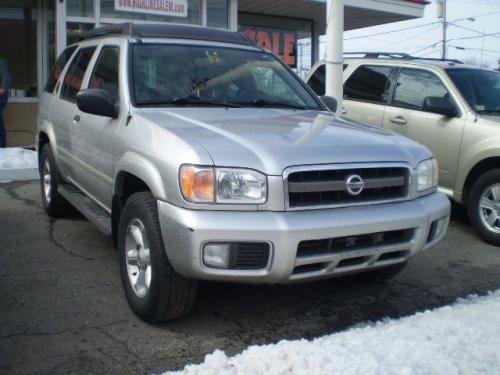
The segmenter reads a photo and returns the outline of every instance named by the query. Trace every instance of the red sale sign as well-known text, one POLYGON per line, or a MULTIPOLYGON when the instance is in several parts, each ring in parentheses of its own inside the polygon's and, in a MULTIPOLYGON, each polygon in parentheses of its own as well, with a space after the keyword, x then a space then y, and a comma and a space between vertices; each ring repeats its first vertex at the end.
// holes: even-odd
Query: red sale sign
POLYGON ((240 29, 246 36, 251 41, 260 48, 266 49, 271 51, 286 64, 293 68, 297 65, 296 45, 297 41, 297 36, 296 32, 267 28, 245 26, 241 26, 240 29))

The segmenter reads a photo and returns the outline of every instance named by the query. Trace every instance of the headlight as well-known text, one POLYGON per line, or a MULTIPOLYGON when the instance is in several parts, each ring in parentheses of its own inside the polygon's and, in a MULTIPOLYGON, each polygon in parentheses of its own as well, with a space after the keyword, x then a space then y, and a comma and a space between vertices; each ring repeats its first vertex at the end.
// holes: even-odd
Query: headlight
POLYGON ((188 165, 180 167, 179 178, 182 193, 185 199, 191 202, 198 203, 216 203, 239 204, 260 204, 265 203, 267 196, 267 180, 266 176, 258 172, 247 169, 217 168, 192 166, 188 165))
POLYGON ((417 168, 417 189, 419 193, 432 189, 436 187, 438 183, 438 165, 436 159, 432 158, 433 159, 426 160, 420 163, 417 168))

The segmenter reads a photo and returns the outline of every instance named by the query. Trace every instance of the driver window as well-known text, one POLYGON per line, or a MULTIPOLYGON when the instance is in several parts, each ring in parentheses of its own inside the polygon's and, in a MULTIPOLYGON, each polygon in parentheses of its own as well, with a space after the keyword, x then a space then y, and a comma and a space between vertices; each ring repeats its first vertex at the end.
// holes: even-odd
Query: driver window
POLYGON ((101 51, 93 71, 89 83, 88 88, 96 88, 105 90, 114 100, 118 100, 119 96, 119 47, 105 47, 101 51))
POLYGON ((394 95, 393 104, 397 106, 422 111, 426 111, 426 99, 430 97, 444 99, 451 103, 452 103, 449 92, 440 79, 434 74, 428 71, 416 69, 403 68, 400 72, 394 95))

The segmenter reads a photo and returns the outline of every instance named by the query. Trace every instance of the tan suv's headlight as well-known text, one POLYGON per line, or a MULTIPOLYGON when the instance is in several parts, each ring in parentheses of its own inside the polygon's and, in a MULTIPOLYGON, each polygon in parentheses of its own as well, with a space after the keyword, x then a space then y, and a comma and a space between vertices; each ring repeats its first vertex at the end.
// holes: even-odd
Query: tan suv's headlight
POLYGON ((187 200, 194 203, 213 203, 236 204, 263 204, 267 199, 267 180, 266 176, 256 171, 247 169, 220 168, 202 167, 189 165, 180 167, 179 176, 180 185, 183 196, 187 200))
POLYGON ((437 160, 434 158, 423 161, 419 164, 417 168, 416 174, 417 180, 417 189, 419 193, 423 193, 430 192, 436 188, 438 183, 438 167, 437 160))

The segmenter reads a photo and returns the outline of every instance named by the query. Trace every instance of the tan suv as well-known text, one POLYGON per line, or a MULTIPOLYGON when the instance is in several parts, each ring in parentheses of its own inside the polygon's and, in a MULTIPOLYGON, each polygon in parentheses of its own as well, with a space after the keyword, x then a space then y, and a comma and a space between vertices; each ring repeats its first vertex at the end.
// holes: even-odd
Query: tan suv
MULTIPOLYGON (((404 54, 382 53, 364 53, 362 58, 346 58, 344 66, 344 99, 342 113, 345 117, 388 129, 408 137, 425 145, 433 152, 439 163, 439 184, 442 191, 455 201, 467 205, 470 221, 482 238, 490 243, 500 247, 500 73, 465 65, 455 60, 418 59, 404 54)), ((305 80, 318 95, 324 95, 325 65, 321 60, 311 70, 305 80)))

